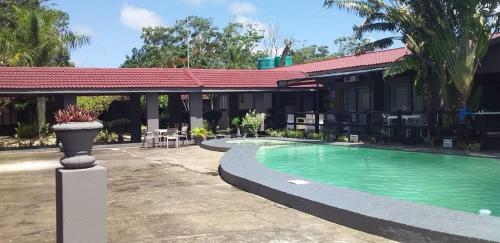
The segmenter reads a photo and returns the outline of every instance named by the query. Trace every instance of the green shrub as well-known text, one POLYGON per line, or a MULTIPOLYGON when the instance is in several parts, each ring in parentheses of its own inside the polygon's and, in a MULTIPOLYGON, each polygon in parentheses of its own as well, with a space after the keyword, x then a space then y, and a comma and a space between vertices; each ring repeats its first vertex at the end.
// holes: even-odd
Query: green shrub
POLYGON ((206 112, 203 114, 204 119, 207 121, 208 125, 208 129, 211 131, 216 131, 218 123, 222 116, 222 113, 219 111, 215 110, 211 110, 206 112))
POLYGON ((113 120, 107 123, 107 130, 112 133, 116 133, 118 136, 118 140, 119 142, 123 142, 123 135, 130 132, 131 128, 131 121, 128 119, 122 119, 124 118, 120 119, 113 120))
POLYGON ((241 118, 239 117, 233 117, 231 121, 231 124, 234 130, 238 130, 236 129, 240 128, 241 124, 241 118))
POLYGON ((266 129, 266 134, 271 137, 284 137, 284 131, 282 130, 274 130, 270 128, 268 129, 266 129))
POLYGON ((193 130, 192 128, 191 135, 193 137, 197 137, 206 138, 208 134, 208 133, 205 128, 194 128, 193 130))
POLYGON ((288 138, 303 138, 305 137, 305 133, 303 131, 299 130, 285 130, 284 132, 284 136, 288 138))
POLYGON ((244 117, 242 122, 241 129, 243 133, 243 136, 246 137, 249 135, 254 135, 252 136, 258 137, 258 132, 265 117, 265 113, 257 114, 255 110, 251 110, 247 113, 246 113, 244 117))
POLYGON ((125 98, 121 96, 78 96, 77 99, 77 104, 80 108, 100 114, 108 110, 110 105, 116 100, 122 100, 125 98))
POLYGON ((26 124, 22 123, 18 123, 17 127, 15 129, 16 133, 15 137, 22 140, 29 140, 29 145, 33 147, 34 141, 38 138, 39 134, 39 130, 36 122, 34 123, 26 124))
POLYGON ((341 135, 337 137, 337 142, 349 142, 349 138, 345 135, 341 135))
POLYGON ((333 132, 329 132, 325 133, 324 131, 323 135, 324 133, 324 140, 330 142, 332 142, 336 141, 336 134, 333 132))
POLYGON ((307 133, 306 137, 309 139, 319 140, 323 140, 324 139, 324 135, 323 132, 309 132, 311 133, 307 133))
POLYGON ((109 132, 108 130, 104 129, 103 129, 97 134, 96 139, 96 141, 101 142, 107 143, 114 142, 118 141, 118 135, 115 133, 109 132))

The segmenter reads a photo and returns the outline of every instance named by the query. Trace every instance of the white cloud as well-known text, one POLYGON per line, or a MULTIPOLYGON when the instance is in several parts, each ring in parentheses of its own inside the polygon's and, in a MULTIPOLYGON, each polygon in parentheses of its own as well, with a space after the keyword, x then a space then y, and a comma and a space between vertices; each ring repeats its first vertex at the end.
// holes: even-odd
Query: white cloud
POLYGON ((126 26, 133 29, 141 29, 144 27, 150 27, 159 26, 163 25, 161 17, 153 11, 147 9, 134 6, 127 4, 121 9, 120 21, 126 26))
POLYGON ((72 27, 71 30, 77 34, 89 36, 93 36, 93 31, 89 26, 85 25, 76 25, 72 27))
POLYGON ((262 32, 266 33, 268 28, 267 24, 261 21, 251 18, 243 16, 236 16, 234 20, 234 22, 240 23, 244 25, 250 25, 258 31, 262 31, 262 32))
POLYGON ((182 3, 187 4, 194 7, 201 7, 206 4, 211 3, 217 3, 217 4, 226 2, 228 0, 177 0, 180 1, 182 3))
POLYGON ((249 2, 239 1, 234 1, 236 2, 232 2, 229 6, 229 10, 233 15, 242 16, 240 15, 254 14, 257 12, 257 8, 256 7, 253 3, 249 2))

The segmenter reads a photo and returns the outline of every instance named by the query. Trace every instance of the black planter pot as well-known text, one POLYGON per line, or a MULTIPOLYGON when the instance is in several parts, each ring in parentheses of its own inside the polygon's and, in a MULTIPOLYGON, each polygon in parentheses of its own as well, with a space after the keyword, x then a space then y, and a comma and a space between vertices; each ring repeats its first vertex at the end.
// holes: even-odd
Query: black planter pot
POLYGON ((195 145, 201 145, 202 141, 203 141, 203 137, 193 137, 195 145))
POLYGON ((95 157, 91 155, 92 146, 97 133, 103 126, 100 122, 95 121, 93 122, 73 122, 54 125, 53 128, 60 141, 60 147, 65 155, 60 160, 61 165, 65 168, 72 169, 78 169, 92 167, 95 161, 95 157))

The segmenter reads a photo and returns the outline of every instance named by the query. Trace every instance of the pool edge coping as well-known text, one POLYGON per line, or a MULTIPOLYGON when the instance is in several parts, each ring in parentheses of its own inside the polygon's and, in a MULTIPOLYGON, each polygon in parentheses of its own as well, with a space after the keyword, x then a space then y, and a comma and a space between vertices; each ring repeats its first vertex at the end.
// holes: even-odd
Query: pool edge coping
MULTIPOLYGON (((475 242, 500 241, 500 234, 495 226, 500 227, 500 218, 480 216, 475 214, 409 202, 338 187, 315 182, 308 184, 306 190, 300 186, 288 184, 286 179, 304 179, 299 177, 276 171, 266 167, 256 160, 256 153, 260 146, 252 145, 230 144, 226 142, 231 139, 216 139, 202 142, 201 147, 212 151, 226 152, 220 161, 219 174, 224 181, 241 189, 281 204, 335 223, 372 234, 399 241, 416 240, 420 241, 435 240, 449 242, 458 242, 462 241, 475 242), (367 206, 366 198, 369 197, 381 206, 389 206, 391 210, 399 211, 400 215, 383 212, 386 208, 367 206), (346 207, 346 202, 356 204, 353 208, 346 207), (484 230, 484 222, 492 224, 484 230), (249 174, 249 172, 257 172, 260 176, 249 174), (437 215, 445 216, 444 218, 434 217, 437 215), (379 211, 373 214, 368 210, 379 211), (328 196, 318 194, 327 192, 328 196), (480 229, 479 232, 469 229, 480 229), (410 220, 413 216, 418 219, 410 220), (346 201, 343 197, 349 197, 346 201), (430 216, 434 216, 431 220, 430 216)), ((296 142, 311 142, 310 140, 298 139, 272 139, 296 142)), ((321 144, 320 140, 312 143, 321 144)), ((421 152, 411 150, 410 152, 421 152)))

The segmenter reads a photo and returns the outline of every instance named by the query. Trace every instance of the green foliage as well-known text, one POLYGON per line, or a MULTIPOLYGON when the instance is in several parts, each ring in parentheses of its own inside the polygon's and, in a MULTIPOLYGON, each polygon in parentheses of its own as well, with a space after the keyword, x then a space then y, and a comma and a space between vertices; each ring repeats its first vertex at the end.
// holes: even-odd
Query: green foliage
POLYGON ((426 145, 430 146, 434 146, 438 138, 434 137, 431 136, 430 132, 428 132, 427 135, 422 138, 422 142, 426 145))
POLYGON ((102 129, 97 135, 96 137, 96 141, 101 142, 108 143, 115 142, 119 140, 118 135, 115 133, 109 132, 108 130, 104 129, 102 129))
POLYGON ((479 142, 474 140, 475 141, 466 142, 468 141, 459 141, 457 145, 457 148, 460 150, 475 152, 479 152, 481 149, 482 145, 483 144, 479 142))
POLYGON ((341 135, 337 137, 337 142, 349 142, 349 138, 345 135, 341 135))
POLYGON ((61 11, 49 8, 50 5, 40 4, 40 1, 24 1, 10 1, 7 3, 2 4, 0 18, 0 65, 5 66, 73 66, 69 61, 70 51, 84 45, 89 43, 89 37, 76 34, 69 29, 69 18, 67 14, 61 11))
POLYGON ((16 134, 16 138, 23 139, 34 139, 38 137, 39 136, 39 132, 37 123, 36 122, 34 123, 26 124, 22 123, 18 123, 16 129, 15 127, 16 134))
POLYGON ((28 124, 18 123, 16 128, 15 129, 16 132, 15 137, 22 140, 29 140, 29 146, 33 146, 34 141, 38 138, 39 134, 39 130, 36 122, 28 124))
POLYGON ((206 138, 208 134, 207 130, 204 128, 195 128, 191 130, 191 136, 193 137, 197 137, 206 138))
POLYGON ((235 130, 239 128, 241 125, 241 118, 239 117, 233 117, 231 120, 231 124, 232 126, 235 130))
POLYGON ((285 130, 284 135, 285 137, 290 138, 303 138, 305 137, 305 133, 303 131, 299 130, 285 130))
POLYGON ((306 138, 316 140, 324 140, 325 137, 323 132, 310 132, 306 134, 306 138))
POLYGON ((131 121, 128 119, 118 119, 110 121, 106 124, 106 128, 108 132, 114 133, 118 135, 118 140, 119 142, 123 142, 123 135, 130 132, 131 128, 131 121))
POLYGON ((285 137, 285 133, 284 130, 276 130, 269 128, 270 129, 266 129, 266 134, 271 137, 285 137))
POLYGON ((97 114, 101 114, 102 112, 107 111, 112 102, 116 100, 120 100, 124 98, 121 96, 78 96, 77 99, 77 103, 80 108, 90 111, 96 112, 97 114))
POLYGON ((344 37, 340 37, 334 40, 334 44, 335 44, 337 49, 335 53, 333 54, 336 56, 346 56, 355 54, 360 52, 360 48, 370 43, 370 39, 359 39, 354 36, 346 36, 344 37))
POLYGON ((209 110, 203 114, 204 119, 207 121, 208 130, 213 132, 217 130, 217 127, 218 123, 222 116, 222 114, 220 111, 214 110, 209 110))
POLYGON ((238 23, 230 23, 221 30, 216 27, 211 19, 194 16, 190 16, 186 18, 178 20, 175 24, 170 27, 156 27, 144 28, 142 33, 143 45, 140 49, 134 48, 131 55, 126 57, 123 67, 186 67, 188 60, 188 46, 185 41, 189 39, 189 48, 190 66, 198 68, 238 68, 247 69, 255 67, 257 60, 261 55, 254 51, 263 36, 251 25, 245 25, 238 23))
POLYGON ((243 118, 241 128, 244 137, 246 137, 249 135, 256 137, 258 137, 258 132, 261 126, 261 125, 265 118, 265 113, 257 114, 255 110, 250 110, 243 118))
POLYGON ((439 91, 430 93, 441 96, 434 98, 443 99, 443 105, 446 110, 452 101, 448 95, 448 89, 454 89, 459 95, 458 106, 464 106, 469 101, 474 83, 474 77, 481 59, 485 54, 487 50, 491 33, 498 30, 500 26, 499 15, 494 13, 500 5, 500 1, 484 0, 467 0, 459 1, 445 0, 441 1, 431 0, 389 1, 369 0, 365 1, 351 0, 325 0, 323 4, 327 7, 335 6, 353 12, 365 20, 361 24, 354 27, 355 37, 360 38, 367 34, 371 35, 375 32, 397 33, 362 46, 360 52, 386 48, 392 45, 395 40, 401 40, 416 58, 406 59, 392 66, 390 71, 386 71, 387 76, 417 69, 415 84, 420 86, 422 81, 427 84, 422 86, 432 91, 435 86, 439 91), (433 81, 428 79, 430 73, 437 74, 439 85, 431 85, 433 81))

